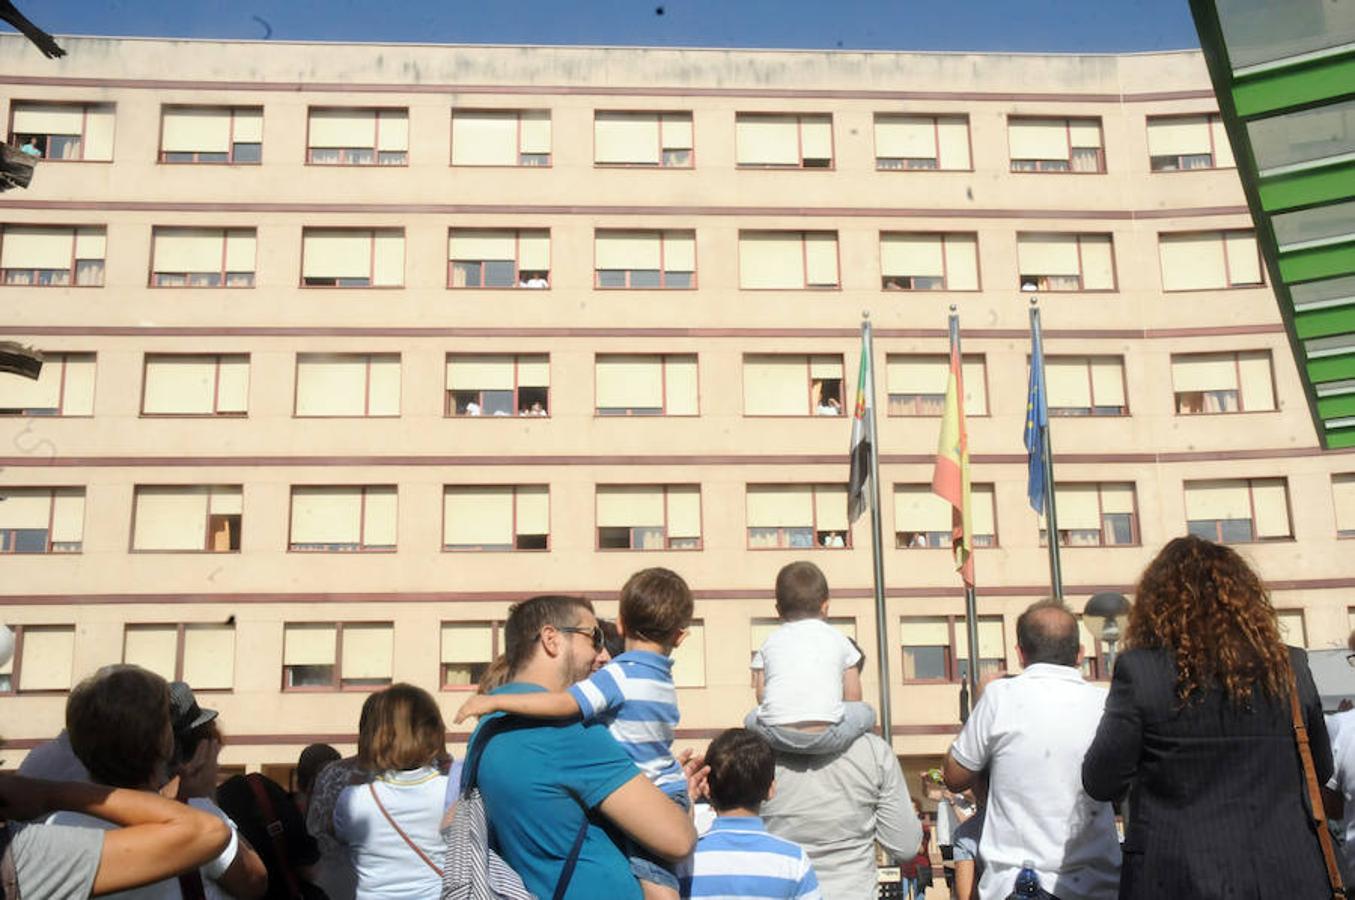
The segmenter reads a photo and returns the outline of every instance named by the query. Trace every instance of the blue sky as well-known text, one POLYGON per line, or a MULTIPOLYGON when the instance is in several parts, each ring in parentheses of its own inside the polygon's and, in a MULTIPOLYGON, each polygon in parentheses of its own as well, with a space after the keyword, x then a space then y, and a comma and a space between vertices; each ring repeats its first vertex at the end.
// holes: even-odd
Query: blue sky
POLYGON ((299 40, 719 46, 868 49, 1096 52, 1148 51, 1199 46, 1186 0, 820 0, 556 0, 375 0, 44 0, 18 0, 18 5, 43 28, 57 34, 135 35, 299 40))

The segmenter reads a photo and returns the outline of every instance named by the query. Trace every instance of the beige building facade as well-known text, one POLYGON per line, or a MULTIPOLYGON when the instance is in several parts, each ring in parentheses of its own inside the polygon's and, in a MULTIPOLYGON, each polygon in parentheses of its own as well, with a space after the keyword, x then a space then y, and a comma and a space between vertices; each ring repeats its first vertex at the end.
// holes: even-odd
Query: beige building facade
POLYGON ((1293 644, 1342 644, 1355 602, 1355 454, 1320 452, 1199 54, 1070 56, 346 45, 71 39, 68 59, 49 63, 4 36, 0 68, 11 139, 44 155, 30 189, 0 196, 0 332, 48 354, 40 383, 0 375, 0 619, 18 631, 17 657, 0 679, 8 763, 61 728, 65 689, 104 664, 131 660, 189 680, 222 715, 228 765, 281 772, 311 740, 352 748, 360 704, 373 686, 405 680, 434 691, 449 718, 499 645, 496 626, 513 600, 539 592, 584 592, 611 616, 620 584, 640 566, 672 566, 694 587, 698 622, 678 654, 682 744, 701 745, 753 706, 747 660, 774 617, 770 584, 786 561, 812 558, 834 586, 831 616, 867 650, 866 693, 879 696, 868 520, 846 523, 844 489, 863 309, 874 324, 895 749, 911 769, 933 764, 956 731, 964 607, 937 504, 926 494, 938 431, 948 308, 961 314, 975 495, 982 671, 1016 670, 1015 616, 1049 589, 1040 522, 1026 503, 1023 433, 1032 288, 1044 313, 1067 599, 1076 611, 1094 590, 1127 591, 1157 547, 1188 529, 1235 542, 1270 582, 1293 644))

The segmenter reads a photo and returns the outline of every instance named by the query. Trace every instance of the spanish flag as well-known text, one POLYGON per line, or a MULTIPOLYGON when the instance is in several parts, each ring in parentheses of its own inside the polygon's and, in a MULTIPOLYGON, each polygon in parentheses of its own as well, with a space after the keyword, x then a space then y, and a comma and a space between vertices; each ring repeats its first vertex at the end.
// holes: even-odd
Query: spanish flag
POLYGON ((932 491, 952 506, 952 549, 955 562, 965 584, 970 587, 975 586, 972 552, 972 533, 970 467, 963 402, 964 394, 959 335, 958 315, 952 314, 949 321, 950 337, 950 366, 938 448, 932 483, 932 491))

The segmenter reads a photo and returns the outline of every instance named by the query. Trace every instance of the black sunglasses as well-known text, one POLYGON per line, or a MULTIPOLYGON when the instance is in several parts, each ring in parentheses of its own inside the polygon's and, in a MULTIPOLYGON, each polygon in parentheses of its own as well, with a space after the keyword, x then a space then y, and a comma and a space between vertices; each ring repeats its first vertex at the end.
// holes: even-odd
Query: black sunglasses
POLYGON ((577 626, 561 626, 556 629, 562 632, 580 634, 591 637, 592 646, 595 652, 599 651, 603 648, 605 641, 605 636, 600 626, 596 625, 590 629, 577 626))

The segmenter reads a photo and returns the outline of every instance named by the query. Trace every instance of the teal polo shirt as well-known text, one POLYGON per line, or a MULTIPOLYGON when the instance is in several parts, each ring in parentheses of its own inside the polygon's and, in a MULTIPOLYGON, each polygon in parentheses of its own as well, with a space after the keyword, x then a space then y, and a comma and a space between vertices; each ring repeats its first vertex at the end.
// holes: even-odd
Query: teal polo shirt
MULTIPOLYGON (((481 759, 478 780, 492 829, 495 849, 523 879, 527 888, 540 898, 551 898, 586 811, 593 810, 612 793, 641 772, 602 724, 585 725, 577 718, 562 720, 518 720, 493 735, 481 759)), ((643 896, 626 858, 595 814, 590 822, 578 862, 565 897, 569 900, 639 900, 643 896)), ((501 686, 490 693, 524 693, 544 691, 540 685, 515 682, 501 686)), ((483 718, 470 738, 473 746, 486 722, 502 714, 483 718)))

